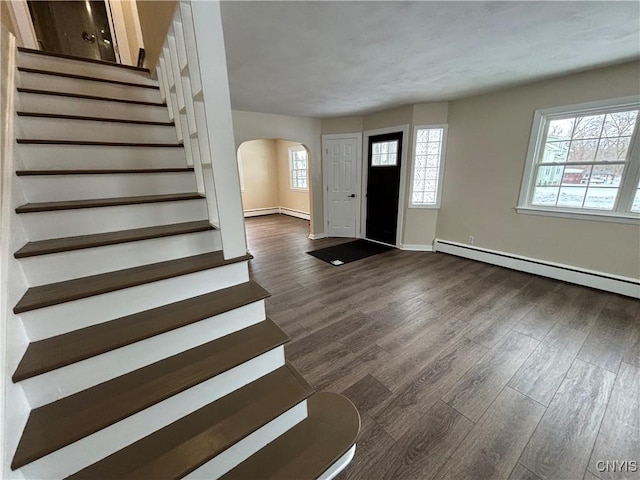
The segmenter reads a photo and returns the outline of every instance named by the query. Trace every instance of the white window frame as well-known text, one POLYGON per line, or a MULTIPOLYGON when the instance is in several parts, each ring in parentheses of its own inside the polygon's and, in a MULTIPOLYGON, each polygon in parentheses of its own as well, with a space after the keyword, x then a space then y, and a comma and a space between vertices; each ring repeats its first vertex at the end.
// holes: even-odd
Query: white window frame
POLYGON ((628 153, 629 164, 623 175, 614 211, 605 211, 598 209, 574 209, 567 207, 548 207, 530 204, 534 189, 536 163, 545 140, 547 122, 556 118, 602 113, 619 110, 640 108, 640 95, 537 110, 535 111, 518 203, 516 209, 517 213, 609 222, 640 224, 640 213, 630 211, 634 196, 640 180, 640 136, 639 132, 640 116, 636 123, 635 129, 632 135, 628 153))
POLYGON ((309 191, 309 157, 308 152, 304 146, 298 146, 294 147, 288 147, 289 165, 289 186, 292 191, 309 191), (293 184, 293 152, 305 151, 306 157, 306 179, 307 187, 305 188, 295 187, 293 184))
POLYGON ((380 145, 385 144, 396 144, 396 152, 386 152, 387 157, 392 154, 395 155, 394 159, 394 163, 384 163, 386 164, 378 163, 379 164, 374 163, 375 157, 377 155, 381 155, 384 153, 376 153, 372 152, 371 155, 372 157, 371 166, 376 168, 393 167, 398 167, 398 151, 401 147, 400 143, 396 140, 386 140, 388 141, 377 142, 372 145, 374 146, 380 144, 380 145))
POLYGON ((408 208, 415 209, 439 209, 441 204, 441 199, 443 183, 445 158, 446 158, 446 149, 448 130, 448 124, 429 124, 427 125, 418 125, 414 126, 413 135, 413 148, 411 160, 411 173, 409 189, 408 208), (432 204, 413 204, 413 190, 415 171, 416 154, 417 150, 418 131, 423 129, 442 129, 443 131, 441 144, 440 157, 438 169, 438 181, 436 193, 436 201, 432 204))

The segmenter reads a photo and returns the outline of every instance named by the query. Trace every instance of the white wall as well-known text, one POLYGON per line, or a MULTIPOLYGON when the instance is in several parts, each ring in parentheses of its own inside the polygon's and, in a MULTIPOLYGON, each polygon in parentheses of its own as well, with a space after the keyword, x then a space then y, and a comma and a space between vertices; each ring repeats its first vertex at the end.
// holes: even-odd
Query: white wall
POLYGON ((14 208, 27 201, 14 178, 13 147, 15 140, 13 132, 14 114, 13 103, 15 67, 12 62, 14 52, 14 37, 4 27, 0 31, 0 206, 0 305, 0 479, 22 478, 21 473, 10 471, 10 464, 29 413, 29 406, 20 386, 13 383, 11 377, 26 349, 28 341, 21 321, 12 311, 13 307, 26 291, 27 285, 20 265, 12 254, 27 242, 26 236, 14 208))

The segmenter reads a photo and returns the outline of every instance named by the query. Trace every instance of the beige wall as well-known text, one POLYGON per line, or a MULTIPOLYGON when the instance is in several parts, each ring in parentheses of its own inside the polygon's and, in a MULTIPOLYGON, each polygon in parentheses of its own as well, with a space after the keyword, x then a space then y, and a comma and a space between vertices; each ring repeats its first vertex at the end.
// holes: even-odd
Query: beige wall
POLYGON ((138 49, 144 46, 138 44, 138 34, 136 24, 136 17, 138 17, 137 2, 129 0, 121 2, 124 20, 124 26, 128 42, 129 53, 132 60, 132 64, 136 64, 138 57, 138 49))
POLYGON ((408 124, 411 124, 413 113, 413 106, 411 105, 395 108, 382 111, 363 116, 363 131, 373 130, 390 127, 408 124))
POLYGON ((466 243, 469 235, 474 235, 477 246, 635 278, 640 277, 640 228, 635 225, 517 214, 514 208, 517 204, 534 112, 538 109, 638 94, 640 89, 640 64, 636 62, 539 82, 454 102, 449 105, 449 129, 442 204, 438 217, 437 238, 466 243))
POLYGON ((240 145, 239 150, 240 161, 242 166, 243 192, 242 190, 243 206, 244 211, 259 209, 283 207, 306 213, 310 213, 309 191, 291 190, 289 176, 289 148, 303 146, 299 143, 276 139, 261 139, 244 142, 240 145))
POLYGON ((322 119, 321 129, 323 134, 361 133, 363 130, 363 116, 351 116, 349 117, 344 117, 326 118, 322 119))
POLYGON ((280 206, 278 179, 278 165, 276 155, 276 141, 269 139, 261 139, 243 143, 239 149, 240 159, 242 166, 243 192, 242 190, 243 210, 250 210, 268 208, 274 208, 280 206))
POLYGON ((173 0, 162 1, 148 0, 137 0, 137 7, 139 16, 140 24, 146 56, 145 64, 150 70, 154 70, 164 42, 178 2, 173 0))
POLYGON ((310 213, 309 191, 291 190, 290 178, 289 148, 296 147, 301 147, 300 143, 281 140, 276 140, 276 156, 278 168, 278 186, 280 206, 306 213, 310 213))
POLYGON ((9 5, 7 1, 0 0, 0 27, 3 31, 3 42, 5 38, 4 33, 11 33, 16 35, 16 28, 12 21, 10 12, 9 11, 9 5))

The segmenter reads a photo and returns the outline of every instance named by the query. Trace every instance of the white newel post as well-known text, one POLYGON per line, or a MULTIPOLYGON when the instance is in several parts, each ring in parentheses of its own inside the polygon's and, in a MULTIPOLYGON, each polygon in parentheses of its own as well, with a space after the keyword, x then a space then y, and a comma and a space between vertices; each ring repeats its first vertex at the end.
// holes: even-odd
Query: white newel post
POLYGON ((177 9, 157 67, 163 96, 175 121, 179 136, 184 143, 188 164, 194 166, 199 192, 205 194, 211 223, 220 228, 224 257, 229 258, 245 255, 247 251, 240 185, 235 147, 225 51, 219 1, 181 1, 177 9))

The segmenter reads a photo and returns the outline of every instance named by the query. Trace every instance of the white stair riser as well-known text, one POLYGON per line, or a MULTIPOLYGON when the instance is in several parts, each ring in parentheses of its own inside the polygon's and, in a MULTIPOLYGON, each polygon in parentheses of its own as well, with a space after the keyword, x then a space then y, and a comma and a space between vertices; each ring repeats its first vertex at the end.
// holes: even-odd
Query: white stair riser
POLYGON ((158 103, 162 103, 159 90, 150 88, 128 86, 104 82, 78 79, 58 76, 23 72, 18 72, 18 87, 41 90, 70 93, 94 96, 158 103))
POLYGON ((155 85, 158 83, 149 77, 147 73, 129 69, 73 60, 19 52, 17 59, 17 66, 50 71, 95 77, 112 80, 149 85, 155 85))
POLYGON ((35 286, 58 282, 129 268, 220 250, 221 244, 220 235, 218 231, 207 231, 180 235, 119 244, 31 257, 19 259, 29 286, 35 286))
POLYGON ((214 480, 220 477, 301 422, 305 420, 308 416, 307 401, 305 400, 284 413, 251 434, 183 478, 191 480, 205 479, 214 480))
POLYGON ((32 241, 47 239, 107 232, 202 220, 208 219, 205 199, 192 200, 176 201, 106 207, 65 210, 21 214, 20 216, 28 238, 32 241))
POLYGON ((327 469, 317 480, 331 480, 337 476, 341 472, 346 468, 353 458, 355 454, 356 448, 355 443, 351 448, 327 469))
POLYGON ((189 172, 123 174, 107 174, 27 176, 19 177, 26 195, 29 202, 39 202, 109 198, 196 192, 195 173, 189 172))
POLYGON ((167 147, 130 147, 78 146, 56 145, 33 145, 17 144, 14 151, 21 168, 30 169, 130 169, 187 167, 184 149, 167 147))
POLYGON ((26 312, 19 315, 22 321, 29 340, 33 342, 140 312, 246 282, 250 279, 246 262, 239 262, 215 268, 102 294, 26 312))
POLYGON ((172 397, 42 458, 22 468, 21 472, 28 478, 48 479, 53 478, 64 478, 75 472, 172 423, 215 400, 228 394, 284 365, 284 347, 278 347, 270 351, 172 397))
POLYGON ((60 96, 19 92, 16 98, 17 102, 16 111, 43 113, 51 113, 63 115, 72 115, 142 121, 169 122, 169 117, 167 108, 163 106, 155 106, 98 100, 75 98, 60 96))
POLYGON ((265 320, 264 302, 260 301, 195 323, 121 348, 20 382, 32 409, 52 402, 161 360, 167 358, 265 320))
POLYGON ((146 143, 166 143, 173 144, 177 143, 177 135, 175 127, 168 126, 147 125, 63 119, 59 119, 19 116, 17 120, 16 137, 29 139, 87 141, 146 143))

